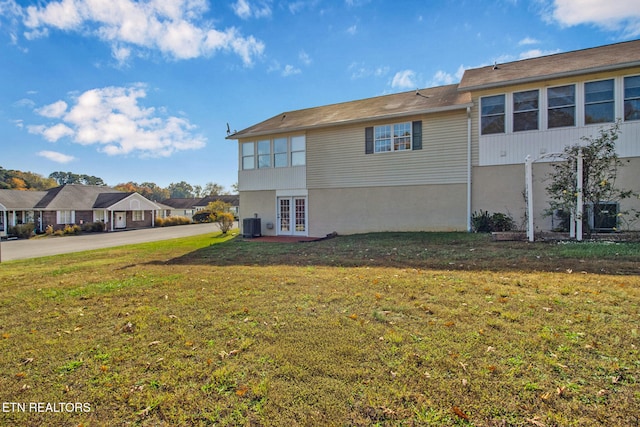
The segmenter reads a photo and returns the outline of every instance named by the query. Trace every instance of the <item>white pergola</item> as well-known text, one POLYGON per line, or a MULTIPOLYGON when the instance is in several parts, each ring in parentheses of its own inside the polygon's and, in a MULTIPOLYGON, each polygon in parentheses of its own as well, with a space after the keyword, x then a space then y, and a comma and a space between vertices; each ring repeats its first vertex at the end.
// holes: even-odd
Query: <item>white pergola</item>
MULTIPOLYGON (((527 236, 530 243, 535 240, 534 234, 533 189, 533 162, 547 158, 553 158, 567 160, 564 153, 548 153, 534 159, 531 155, 527 155, 525 159, 525 181, 527 201, 527 236)), ((577 158, 576 182, 577 186, 576 203, 575 209, 571 212, 570 231, 570 236, 575 237, 577 241, 582 241, 583 237, 583 227, 582 223, 583 209, 583 191, 582 187, 583 167, 583 161, 582 150, 579 150, 577 158)))

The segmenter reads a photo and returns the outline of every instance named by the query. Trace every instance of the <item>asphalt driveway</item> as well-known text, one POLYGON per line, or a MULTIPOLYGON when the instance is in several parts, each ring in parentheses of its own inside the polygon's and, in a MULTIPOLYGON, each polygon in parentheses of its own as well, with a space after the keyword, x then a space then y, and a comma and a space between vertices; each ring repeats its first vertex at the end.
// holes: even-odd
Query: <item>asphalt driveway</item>
POLYGON ((209 233, 219 231, 216 224, 208 223, 206 224, 196 224, 125 231, 98 233, 93 233, 77 236, 23 240, 3 240, 0 244, 0 261, 4 262, 12 260, 32 258, 111 247, 140 243, 171 239, 209 233))

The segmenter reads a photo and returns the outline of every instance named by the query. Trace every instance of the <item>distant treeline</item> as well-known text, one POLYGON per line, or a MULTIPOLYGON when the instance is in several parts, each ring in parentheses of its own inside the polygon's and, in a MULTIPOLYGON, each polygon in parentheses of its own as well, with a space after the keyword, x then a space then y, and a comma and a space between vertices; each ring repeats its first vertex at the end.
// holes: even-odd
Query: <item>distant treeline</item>
MULTIPOLYGON (((58 171, 52 173, 47 177, 31 172, 4 169, 0 165, 0 189, 8 189, 28 191, 45 190, 66 184, 96 185, 103 186, 107 185, 102 178, 89 175, 58 171)), ((172 183, 164 189, 153 182, 136 183, 131 181, 112 186, 116 189, 128 192, 136 192, 153 201, 159 201, 170 198, 178 198, 205 197, 211 195, 229 194, 238 190, 234 184, 231 192, 225 190, 223 186, 215 183, 207 183, 204 187, 199 185, 192 185, 184 181, 172 183)))

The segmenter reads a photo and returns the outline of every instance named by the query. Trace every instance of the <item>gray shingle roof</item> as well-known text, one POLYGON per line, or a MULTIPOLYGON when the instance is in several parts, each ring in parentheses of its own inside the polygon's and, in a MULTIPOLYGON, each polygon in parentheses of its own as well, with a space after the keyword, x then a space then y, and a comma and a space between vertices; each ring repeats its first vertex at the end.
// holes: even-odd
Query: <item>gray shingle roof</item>
POLYGON ((105 208, 130 195, 132 193, 121 192, 110 187, 86 185, 67 184, 50 190, 47 193, 33 208, 45 210, 91 210, 94 208, 105 208))
POLYGON ((197 202, 201 200, 201 198, 170 198, 161 201, 161 203, 169 207, 176 209, 193 209, 197 202))
POLYGON ((522 83, 548 80, 552 78, 567 77, 595 72, 640 66, 640 40, 632 41, 563 53, 506 63, 502 64, 498 63, 496 69, 492 66, 466 70, 459 85, 460 91, 497 87, 522 83))
POLYGON ((228 139, 236 139, 264 135, 269 135, 282 132, 298 131, 315 128, 394 117, 399 117, 434 112, 465 108, 471 105, 471 94, 459 92, 456 85, 448 85, 426 89, 420 89, 418 96, 417 91, 413 91, 312 108, 285 112, 229 136, 228 139))
POLYGON ((9 190, 4 190, 0 190, 0 203, 8 210, 30 210, 48 193, 45 191, 31 191, 9 190))

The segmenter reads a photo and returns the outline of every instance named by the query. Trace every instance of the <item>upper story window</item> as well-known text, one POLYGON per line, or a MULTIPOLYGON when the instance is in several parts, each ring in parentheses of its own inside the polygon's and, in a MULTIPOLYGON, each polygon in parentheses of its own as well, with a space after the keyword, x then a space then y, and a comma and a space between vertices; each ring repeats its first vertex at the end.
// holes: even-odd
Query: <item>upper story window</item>
POLYGON ((614 121, 614 79, 597 81, 585 83, 585 124, 604 123, 614 121))
POLYGON ((289 138, 276 138, 272 140, 261 140, 257 142, 245 142, 241 144, 241 166, 242 170, 273 168, 280 168, 284 167, 305 165, 306 161, 306 147, 305 136, 296 136, 289 138))
POLYGON ((548 115, 548 128, 555 128, 560 127, 575 126, 575 85, 566 85, 547 89, 548 115))
POLYGON ((394 151, 409 150, 411 149, 411 129, 412 127, 410 121, 405 123, 397 124, 393 125, 394 151))
POLYGON ((306 164, 306 143, 305 136, 296 136, 291 138, 291 166, 302 166, 306 164))
POLYGON ((277 138, 273 140, 274 161, 274 165, 276 168, 281 167, 288 167, 288 143, 287 138, 277 138))
POLYGON ((271 140, 261 140, 263 141, 258 141, 257 145, 258 153, 258 168, 267 168, 271 167, 271 140))
POLYGON ((374 152, 378 153, 381 152, 388 152, 392 151, 391 136, 391 125, 386 125, 384 126, 376 126, 374 132, 375 132, 374 143, 374 152))
POLYGON ((481 98, 481 134, 486 134, 505 133, 505 95, 495 95, 481 98))
POLYGON ((625 121, 630 120, 640 120, 640 76, 624 77, 624 117, 625 121))
POLYGON ((531 90, 527 91, 513 93, 513 132, 532 130, 538 130, 538 119, 539 97, 538 90, 531 90))
POLYGON ((242 170, 252 169, 256 168, 255 167, 255 144, 252 142, 245 142, 247 143, 242 143, 241 147, 242 153, 242 170))
POLYGON ((374 153, 411 150, 412 130, 412 123, 408 122, 391 125, 374 126, 374 153))

